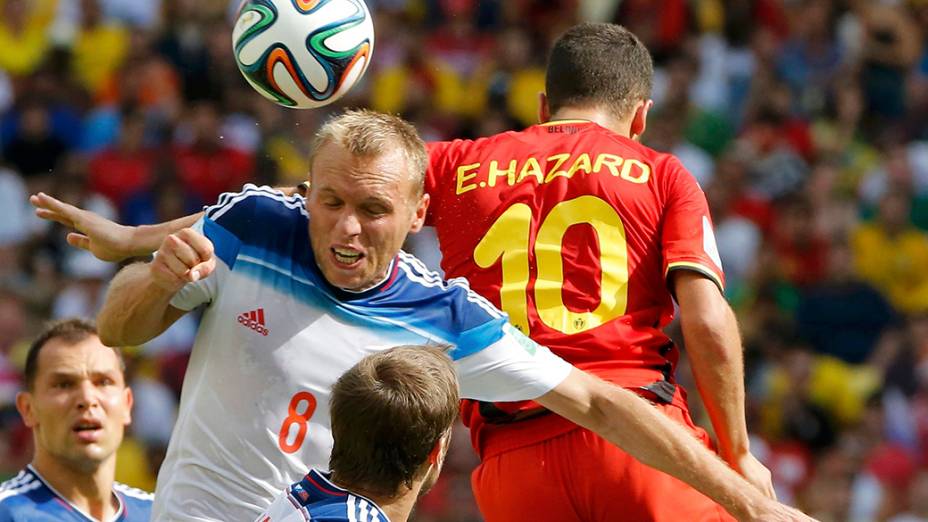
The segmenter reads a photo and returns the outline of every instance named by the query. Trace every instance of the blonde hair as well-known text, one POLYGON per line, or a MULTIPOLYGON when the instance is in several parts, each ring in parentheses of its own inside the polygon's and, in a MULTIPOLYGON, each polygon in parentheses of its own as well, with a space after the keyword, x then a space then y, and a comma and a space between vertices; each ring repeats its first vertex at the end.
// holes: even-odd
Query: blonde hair
POLYGON ((423 141, 412 124, 397 116, 365 109, 348 110, 328 120, 316 133, 309 159, 310 166, 312 166, 316 156, 323 145, 334 142, 355 156, 366 157, 376 157, 389 151, 398 146, 403 152, 410 170, 410 174, 418 195, 422 195, 428 160, 428 154, 423 141))

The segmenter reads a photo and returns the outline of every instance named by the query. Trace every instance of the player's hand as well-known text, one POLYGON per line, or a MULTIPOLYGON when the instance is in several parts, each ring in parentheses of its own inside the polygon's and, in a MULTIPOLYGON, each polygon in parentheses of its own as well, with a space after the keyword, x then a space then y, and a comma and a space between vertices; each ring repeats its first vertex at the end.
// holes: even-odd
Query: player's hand
POLYGON ((132 236, 132 228, 121 225, 94 213, 63 202, 41 192, 30 197, 30 202, 35 208, 36 215, 43 219, 57 222, 72 230, 67 236, 67 242, 72 246, 89 251, 101 261, 117 262, 132 256, 130 248, 132 236))
POLYGON ((739 473, 750 483, 756 487, 763 493, 770 498, 776 500, 776 494, 773 486, 771 472, 754 456, 748 452, 729 463, 733 469, 739 473))
POLYGON ((215 270, 216 262, 212 243, 203 235, 190 228, 186 228, 169 235, 165 238, 150 265, 151 275, 156 285, 169 292, 175 293, 188 283, 195 282, 206 277, 215 270))

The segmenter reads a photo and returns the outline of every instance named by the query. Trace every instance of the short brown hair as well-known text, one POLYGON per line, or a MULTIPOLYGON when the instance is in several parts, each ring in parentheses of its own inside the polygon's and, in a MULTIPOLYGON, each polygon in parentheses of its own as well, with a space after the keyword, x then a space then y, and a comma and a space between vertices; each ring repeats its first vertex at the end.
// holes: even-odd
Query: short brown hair
POLYGON ((566 106, 596 106, 608 109, 616 116, 622 118, 627 117, 637 102, 650 98, 653 78, 653 66, 651 57, 646 47, 635 35, 620 25, 605 23, 581 23, 568 30, 556 41, 550 55, 546 75, 546 93, 551 114, 566 106))
MULTIPOLYGON (((79 318, 71 318, 48 323, 42 331, 31 344, 27 354, 24 372, 25 383, 27 391, 33 391, 36 377, 38 373, 38 358, 41 350, 51 339, 61 339, 70 345, 76 344, 91 336, 97 336, 97 329, 93 322, 79 318)), ((125 363, 120 350, 116 348, 112 348, 116 354, 119 361, 121 370, 125 372, 125 363)))
POLYGON ((375 157, 388 151, 390 147, 400 147, 404 154, 411 170, 410 174, 417 190, 417 196, 422 194, 428 161, 428 154, 424 143, 414 126, 400 117, 365 109, 349 110, 328 120, 316 133, 309 158, 310 168, 318 152, 325 143, 336 143, 355 156, 368 157, 375 157))
POLYGON ((457 415, 459 399, 456 376, 450 360, 442 348, 423 346, 400 346, 367 356, 341 376, 333 387, 330 404, 332 433, 334 442, 329 464, 335 480, 350 489, 355 488, 377 495, 395 496, 403 485, 410 489, 436 443, 449 429, 457 415))

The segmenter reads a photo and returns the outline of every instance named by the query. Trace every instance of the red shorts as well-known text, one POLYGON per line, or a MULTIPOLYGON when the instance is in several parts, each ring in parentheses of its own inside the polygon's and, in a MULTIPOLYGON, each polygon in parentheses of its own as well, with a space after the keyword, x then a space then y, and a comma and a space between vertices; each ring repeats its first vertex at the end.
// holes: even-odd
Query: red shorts
MULTIPOLYGON (((735 520, 723 508, 684 483, 666 474, 644 465, 623 451, 586 429, 576 427, 565 433, 525 446, 498 452, 487 452, 472 476, 472 484, 478 506, 487 522, 510 522, 525 521, 542 522, 681 521, 690 522, 735 520)), ((690 430, 710 448, 711 442, 706 432, 693 423, 687 411, 677 406, 657 404, 657 408, 690 430)), ((569 422, 550 413, 549 415, 518 424, 544 423, 543 430, 553 429, 551 424, 569 422)))

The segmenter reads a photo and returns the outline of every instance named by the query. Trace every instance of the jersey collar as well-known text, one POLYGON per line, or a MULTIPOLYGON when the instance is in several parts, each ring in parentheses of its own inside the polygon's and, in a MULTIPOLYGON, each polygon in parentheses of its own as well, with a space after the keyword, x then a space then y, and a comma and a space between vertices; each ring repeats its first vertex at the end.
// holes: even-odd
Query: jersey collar
POLYGON ((347 301, 363 299, 384 291, 390 288, 394 282, 398 274, 399 268, 397 254, 391 261, 386 274, 383 279, 368 289, 357 291, 342 288, 329 284, 330 288, 332 288, 337 298, 347 301))
MULTIPOLYGON (((68 506, 76 513, 82 516, 89 521, 95 522, 99 522, 76 506, 54 488, 50 484, 31 464, 27 464, 27 469, 47 488, 62 502, 68 506)), ((121 518, 125 510, 123 499, 114 489, 110 491, 116 499, 118 504, 117 511, 109 522, 116 522, 121 518)))
POLYGON ((379 512, 386 518, 386 522, 391 522, 387 516, 376 502, 364 496, 343 488, 333 483, 330 478, 331 472, 326 473, 313 468, 307 473, 306 478, 310 479, 319 490, 334 496, 350 495, 367 501, 372 506, 376 507, 379 512))
POLYGON ((562 120, 553 120, 543 123, 537 125, 544 127, 558 125, 581 124, 594 123, 590 120, 578 119, 566 119, 562 120))

